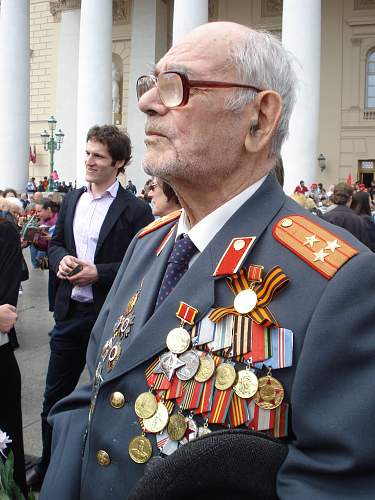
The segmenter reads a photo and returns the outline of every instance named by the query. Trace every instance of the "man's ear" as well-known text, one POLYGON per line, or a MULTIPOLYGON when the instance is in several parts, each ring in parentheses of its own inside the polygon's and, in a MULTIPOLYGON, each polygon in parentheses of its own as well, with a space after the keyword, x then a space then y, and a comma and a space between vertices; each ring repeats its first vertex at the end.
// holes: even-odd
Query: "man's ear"
POLYGON ((277 92, 271 91, 263 91, 258 94, 253 102, 248 105, 252 107, 249 113, 249 128, 245 138, 245 148, 250 153, 258 153, 270 144, 274 135, 280 119, 283 104, 281 96, 277 92))

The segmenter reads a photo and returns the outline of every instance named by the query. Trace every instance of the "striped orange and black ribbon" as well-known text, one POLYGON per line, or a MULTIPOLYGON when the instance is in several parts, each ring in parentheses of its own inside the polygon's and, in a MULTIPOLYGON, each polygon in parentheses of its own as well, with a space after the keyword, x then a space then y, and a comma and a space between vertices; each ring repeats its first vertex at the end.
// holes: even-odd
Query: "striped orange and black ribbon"
MULTIPOLYGON (((257 304, 255 308, 246 315, 258 324, 265 326, 278 325, 277 321, 268 306, 276 294, 287 284, 289 280, 285 274, 279 266, 274 266, 267 274, 263 282, 254 287, 254 291, 257 295, 257 304)), ((228 285, 235 295, 251 287, 251 283, 247 280, 245 271, 242 268, 239 273, 225 279, 228 285)), ((240 315, 232 306, 228 307, 220 307, 211 312, 209 316, 210 320, 216 323, 229 314, 240 315)))

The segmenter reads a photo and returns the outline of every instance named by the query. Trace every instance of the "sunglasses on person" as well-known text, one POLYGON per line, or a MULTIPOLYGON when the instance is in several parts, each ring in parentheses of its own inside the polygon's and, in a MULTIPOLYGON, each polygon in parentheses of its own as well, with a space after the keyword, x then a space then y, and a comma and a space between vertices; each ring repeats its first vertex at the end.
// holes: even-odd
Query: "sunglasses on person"
POLYGON ((227 82, 212 81, 190 80, 185 71, 172 70, 160 73, 158 76, 152 75, 143 75, 138 78, 136 86, 138 101, 147 92, 155 87, 158 89, 160 99, 167 108, 175 108, 187 105, 189 98, 191 88, 239 88, 250 89, 256 92, 262 91, 254 86, 244 84, 227 82))

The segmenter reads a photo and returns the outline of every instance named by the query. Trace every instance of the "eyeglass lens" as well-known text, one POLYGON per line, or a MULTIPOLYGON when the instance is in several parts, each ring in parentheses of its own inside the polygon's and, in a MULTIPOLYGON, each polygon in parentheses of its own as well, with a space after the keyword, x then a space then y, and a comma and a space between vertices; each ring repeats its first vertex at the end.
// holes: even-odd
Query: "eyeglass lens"
MULTIPOLYGON (((176 73, 161 73, 157 79, 157 85, 161 99, 165 106, 170 107, 176 107, 180 105, 183 100, 183 84, 180 76, 176 73)), ((138 79, 137 86, 137 95, 139 101, 143 94, 155 87, 155 78, 151 76, 143 76, 138 79)))

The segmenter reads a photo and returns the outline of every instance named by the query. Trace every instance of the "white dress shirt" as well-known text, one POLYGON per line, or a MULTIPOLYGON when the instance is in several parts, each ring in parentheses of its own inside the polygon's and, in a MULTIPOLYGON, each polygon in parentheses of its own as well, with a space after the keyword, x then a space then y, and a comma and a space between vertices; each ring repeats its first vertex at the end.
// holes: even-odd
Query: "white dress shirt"
POLYGON ((267 176, 264 177, 216 209, 201 220, 193 227, 191 228, 185 211, 183 209, 178 224, 176 238, 182 234, 187 234, 198 249, 199 253, 195 254, 188 265, 191 265, 198 256, 201 253, 230 218, 248 199, 250 199, 263 183, 267 176))
MULTIPOLYGON (((95 252, 101 228, 108 211, 117 194, 120 183, 116 180, 104 193, 97 197, 93 195, 90 184, 87 185, 87 191, 82 194, 79 199, 76 207, 73 224, 73 230, 76 249, 77 257, 82 260, 94 263, 95 252)), ((75 286, 72 291, 71 298, 79 302, 93 302, 92 284, 85 286, 75 286)))

